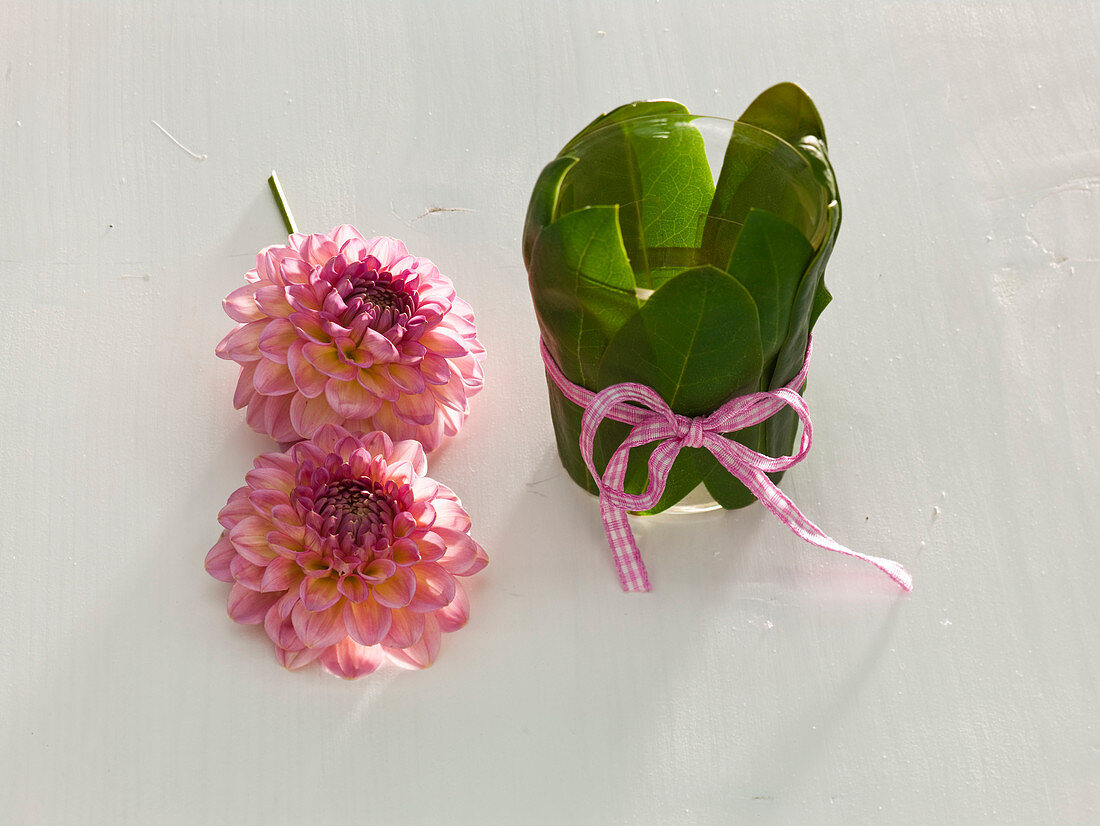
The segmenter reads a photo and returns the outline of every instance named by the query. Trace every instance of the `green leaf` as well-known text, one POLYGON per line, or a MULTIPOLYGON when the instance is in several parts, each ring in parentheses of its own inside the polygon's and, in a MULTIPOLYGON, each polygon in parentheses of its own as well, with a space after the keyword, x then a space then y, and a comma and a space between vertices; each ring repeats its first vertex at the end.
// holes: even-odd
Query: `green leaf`
POLYGON ((764 91, 752 102, 738 120, 770 132, 796 147, 808 136, 826 147, 825 130, 818 111, 809 96, 798 86, 789 82, 775 85, 764 91))
POLYGON ((663 248, 697 248, 701 236, 704 216, 713 196, 714 186, 703 139, 698 130, 679 116, 630 123, 614 120, 589 133, 583 147, 572 142, 567 146, 580 159, 563 177, 555 213, 560 216, 586 206, 617 204, 624 245, 639 287, 653 289, 661 285, 653 277, 652 269, 668 266, 663 262, 650 262, 649 253, 652 248, 659 257, 663 248))
MULTIPOLYGON (((763 367, 757 309, 748 291, 730 275, 712 266, 701 266, 682 272, 659 288, 611 339, 599 367, 599 387, 630 381, 645 384, 659 393, 676 413, 689 416, 708 414, 731 397, 756 390, 763 367)), ((675 463, 664 495, 653 512, 658 512, 674 504, 701 481, 695 456, 707 452, 700 449, 684 449, 675 463)), ((639 494, 645 486, 648 473, 645 462, 653 448, 632 450, 626 483, 627 491, 639 494)), ((601 430, 597 437, 604 460, 623 438, 601 430)))
POLYGON ((823 239, 820 207, 806 198, 805 183, 800 187, 790 178, 805 171, 791 167, 792 156, 785 144, 791 145, 809 164, 813 175, 827 191, 826 204, 836 198, 836 188, 827 159, 824 129, 816 107, 800 88, 789 82, 772 87, 758 96, 737 121, 728 146, 707 221, 700 259, 722 266, 728 258, 750 208, 759 208, 774 213, 795 226, 817 247, 823 239))
MULTIPOLYGON (((542 336, 555 360, 570 380, 583 386, 594 387, 599 360, 612 336, 638 309, 631 271, 618 228, 617 207, 591 207, 572 213, 542 228, 535 234, 528 262, 531 292, 542 336)), ((579 438, 582 410, 570 401, 548 379, 551 411, 559 452, 563 465, 575 482, 593 492, 597 490, 580 455, 579 438)), ((619 439, 625 438, 625 426, 620 425, 619 439)))
POLYGON ((727 263, 748 212, 754 204, 734 200, 739 187, 752 171, 769 157, 774 149, 774 141, 769 141, 756 130, 748 130, 735 124, 725 154, 705 224, 700 253, 700 260, 722 267, 727 263))
POLYGON ((687 107, 677 101, 665 99, 663 100, 635 101, 618 107, 597 117, 573 137, 559 153, 559 156, 570 154, 581 141, 599 129, 634 118, 664 115, 690 115, 687 107))
POLYGON ((552 222, 562 180, 567 172, 576 162, 576 158, 560 157, 552 161, 542 170, 533 190, 526 217, 522 243, 523 258, 526 266, 530 267, 532 252, 536 238, 543 228, 552 222))
POLYGON ((705 225, 699 259, 722 267, 727 263, 751 209, 760 209, 776 215, 797 228, 806 238, 813 239, 819 232, 821 205, 820 184, 816 182, 804 156, 773 136, 751 125, 738 123, 734 125, 705 225))
MULTIPOLYGON (((782 387, 792 380, 802 367, 809 333, 826 302, 827 290, 819 298, 819 290, 824 289, 823 280, 825 269, 839 231, 841 212, 839 201, 829 205, 827 214, 828 234, 825 242, 815 255, 799 285, 792 308, 790 326, 787 337, 780 349, 770 384, 770 389, 782 387)), ((789 407, 785 407, 766 422, 768 454, 773 456, 788 455, 793 447, 798 423, 797 416, 789 407)))
POLYGON ((632 273, 622 243, 617 216, 617 206, 587 208, 567 215, 542 229, 535 239, 528 268, 533 299, 543 337, 554 358, 571 381, 590 387, 595 383, 598 362, 612 336, 638 308, 632 273))
POLYGON ((818 318, 824 310, 832 301, 832 297, 825 284, 823 278, 819 283, 815 296, 810 318, 809 327, 811 331, 815 325, 818 318))
POLYGON ((762 210, 751 209, 729 261, 728 270, 751 294, 759 312, 762 349, 764 364, 769 364, 776 355, 787 334, 795 293, 814 254, 813 248, 796 228, 778 217, 762 210))

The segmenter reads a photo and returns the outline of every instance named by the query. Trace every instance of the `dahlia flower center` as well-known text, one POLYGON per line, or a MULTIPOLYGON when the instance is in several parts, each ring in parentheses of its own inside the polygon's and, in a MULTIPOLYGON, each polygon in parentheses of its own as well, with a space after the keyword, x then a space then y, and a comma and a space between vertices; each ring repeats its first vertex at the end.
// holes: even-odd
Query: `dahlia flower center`
POLYGON ((416 294, 405 290, 404 282, 395 278, 390 272, 373 270, 353 265, 345 275, 351 288, 342 297, 347 308, 340 318, 341 323, 347 326, 357 317, 366 316, 370 327, 383 331, 396 324, 405 324, 417 310, 416 294))
POLYGON ((314 499, 314 509, 323 518, 336 517, 335 533, 361 536, 365 532, 375 536, 383 534, 391 526, 398 509, 392 498, 372 482, 350 479, 345 479, 328 484, 314 499))

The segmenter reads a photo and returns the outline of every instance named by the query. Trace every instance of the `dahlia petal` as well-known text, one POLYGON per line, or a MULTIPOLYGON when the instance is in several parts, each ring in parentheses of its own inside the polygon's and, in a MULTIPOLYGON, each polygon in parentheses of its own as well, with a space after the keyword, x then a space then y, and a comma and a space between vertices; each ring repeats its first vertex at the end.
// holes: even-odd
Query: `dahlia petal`
POLYGON ((265 428, 264 424, 268 397, 255 392, 249 401, 245 417, 248 425, 254 430, 261 433, 265 432, 265 428))
POLYGON ((366 476, 369 472, 372 458, 365 448, 359 447, 351 453, 348 459, 349 470, 353 477, 359 478, 366 476))
POLYGON ((458 497, 452 489, 436 481, 435 486, 434 501, 445 501, 453 502, 461 509, 461 504, 458 497))
POLYGON ((274 467, 257 467, 245 474, 245 480, 253 490, 270 489, 277 490, 287 494, 291 493, 296 485, 293 475, 284 470, 274 467))
POLYGON ((365 565, 361 566, 361 575, 369 582, 376 585, 387 580, 394 575, 397 569, 396 565, 392 560, 384 558, 378 558, 365 565))
POLYGON ((318 344, 311 341, 303 345, 302 354, 316 369, 330 377, 347 381, 355 379, 360 369, 355 365, 346 363, 340 359, 337 350, 334 346, 318 344))
POLYGON ((277 555, 266 541, 266 535, 269 529, 269 523, 265 520, 258 516, 251 516, 242 520, 230 530, 229 537, 239 554, 255 564, 265 565, 277 555))
POLYGON ((294 605, 291 614, 294 630, 307 647, 323 647, 337 643, 347 635, 346 629, 343 623, 343 604, 338 602, 323 611, 309 612, 300 601, 294 605))
POLYGON ((240 409, 248 405, 255 393, 253 382, 254 374, 258 361, 241 363, 241 371, 236 386, 233 399, 233 404, 235 409, 240 409))
POLYGON ((253 625, 263 622, 268 609, 278 600, 281 595, 264 593, 252 590, 237 582, 232 586, 228 600, 227 609, 229 615, 236 623, 253 625))
POLYGON ((255 301, 267 316, 275 318, 287 318, 293 311, 287 300, 286 290, 284 286, 274 284, 262 287, 255 292, 255 301))
POLYGON ((465 576, 471 576, 477 573, 487 566, 488 562, 487 554, 479 544, 475 543, 477 554, 477 560, 458 575, 465 576))
POLYGON ((299 585, 303 578, 300 568, 293 560, 282 556, 277 556, 264 568, 259 590, 266 592, 277 591, 281 593, 299 585))
POLYGON ((289 394, 297 390, 292 374, 285 364, 281 364, 263 357, 256 365, 253 382, 256 391, 268 396, 273 396, 289 394))
POLYGON ((424 631, 425 625, 425 614, 413 612, 405 608, 398 608, 391 611, 391 627, 382 642, 386 647, 402 649, 415 644, 420 638, 424 631))
POLYGON ((416 585, 416 577, 410 569, 398 567, 390 577, 374 586, 372 592, 374 599, 382 605, 391 608, 403 608, 408 605, 413 596, 416 585))
POLYGON ((292 527, 288 525, 280 525, 280 529, 268 532, 265 537, 271 547, 281 556, 292 559, 298 554, 307 550, 304 540, 304 530, 299 526, 297 530, 287 530, 292 527))
POLYGON ((382 269, 389 269, 393 263, 408 255, 408 250, 400 240, 391 237, 379 236, 368 240, 365 244, 367 254, 374 256, 379 262, 382 269))
POLYGON ((437 407, 434 395, 430 393, 423 393, 415 395, 400 395, 392 405, 398 416, 410 424, 427 425, 431 423, 435 416, 437 407))
POLYGON ((294 651, 277 648, 275 653, 279 663, 289 670, 296 670, 305 666, 311 663, 323 655, 327 648, 304 648, 294 651))
POLYGON ((364 448, 372 457, 376 457, 378 466, 381 467, 386 463, 384 457, 389 455, 393 448, 393 442, 389 435, 383 430, 376 430, 365 434, 361 437, 361 441, 364 448))
POLYGON ((355 574, 347 574, 340 577, 337 587, 340 593, 350 601, 349 604, 360 603, 369 598, 370 591, 369 586, 362 578, 355 574))
POLYGON ((342 381, 335 379, 329 379, 326 384, 325 395, 329 404, 336 413, 345 418, 368 418, 374 415, 382 403, 380 398, 364 388, 358 381, 342 381))
POLYGON ((426 562, 434 562, 440 559, 446 552, 447 546, 443 539, 437 534, 432 531, 427 531, 415 538, 418 546, 420 559, 426 562))
POLYGON ((315 313, 299 311, 291 314, 289 319, 295 328, 305 337, 318 344, 327 345, 332 344, 332 336, 326 331, 319 318, 315 313))
POLYGON ((255 468, 273 468, 281 470, 293 477, 297 473, 298 465, 288 454, 284 453, 271 452, 258 455, 253 463, 255 468))
POLYGON ((412 516, 406 512, 401 512, 394 517, 392 524, 393 535, 398 538, 404 538, 410 536, 416 528, 416 523, 412 516))
POLYGON ((294 310, 309 314, 319 312, 323 303, 323 298, 319 297, 313 286, 307 283, 291 285, 287 287, 287 299, 294 310))
POLYGON ((300 596, 302 603, 308 611, 315 612, 324 611, 340 601, 341 595, 338 589, 336 578, 331 576, 313 578, 307 577, 303 579, 300 585, 300 596))
POLYGON ((425 381, 418 368, 398 363, 390 363, 387 368, 391 379, 398 388, 408 394, 421 394, 425 388, 425 381))
POLYGON ((287 362, 297 386, 301 393, 308 398, 315 398, 323 393, 328 377, 313 366, 301 353, 305 343, 298 339, 287 350, 287 362))
POLYGON ((483 353, 476 355, 472 354, 451 360, 450 365, 453 370, 457 370, 467 391, 467 396, 474 396, 484 385, 484 369, 482 365, 483 353))
POLYGON ((336 244, 324 234, 311 234, 306 239, 300 250, 303 258, 314 266, 322 266, 337 254, 338 248, 336 244))
POLYGON ((413 483, 413 493, 417 500, 409 507, 408 512, 416 521, 419 528, 429 528, 433 526, 436 520, 436 510, 428 500, 433 498, 438 487, 437 483, 430 479, 423 477, 413 483), (421 495, 424 491, 418 492, 417 488, 421 486, 421 483, 431 484, 431 495, 421 495))
POLYGON ((235 580, 230 569, 230 564, 237 554, 225 531, 219 539, 207 554, 205 560, 205 569, 212 576, 220 581, 230 583, 235 580))
POLYGON ((307 284, 313 269, 309 262, 295 257, 286 257, 280 262, 279 271, 282 283, 288 287, 295 285, 307 284))
POLYGON ((258 346, 260 350, 268 359, 283 364, 287 364, 287 351, 299 338, 297 330, 286 318, 276 318, 270 321, 258 339, 258 346))
POLYGON ((356 679, 373 672, 387 659, 384 652, 379 646, 369 647, 361 645, 350 638, 345 639, 326 649, 320 658, 322 666, 333 675, 346 679, 356 679))
POLYGON ((420 372, 425 382, 435 385, 444 384, 449 381, 451 374, 447 359, 435 352, 426 352, 419 365, 420 372))
POLYGON ((268 322, 264 319, 241 324, 223 338, 215 348, 215 352, 218 357, 239 362, 253 361, 260 358, 258 343, 259 337, 268 322))
MULTIPOLYGON (((374 364, 374 357, 369 350, 359 346, 354 346, 344 352, 345 358, 350 362, 361 368, 371 368, 374 364)), ((355 334, 353 329, 352 335, 354 338, 355 334)))
MULTIPOLYGON (((270 283, 274 283, 275 276, 274 271, 275 262, 268 252, 276 247, 268 246, 258 252, 256 258, 256 266, 255 271, 258 279, 270 283)), ((248 274, 246 274, 246 279, 248 278, 248 274)))
POLYGON ((287 275, 300 272, 300 265, 304 263, 297 248, 293 246, 273 245, 261 251, 257 258, 257 270, 261 276, 271 283, 285 286, 287 282, 287 275))
POLYGON ((296 431, 305 438, 309 438, 326 424, 334 424, 340 421, 340 417, 331 407, 323 396, 310 399, 300 394, 293 396, 290 410, 291 420, 296 431))
POLYGON ((356 450, 362 450, 360 440, 350 434, 338 439, 333 446, 331 452, 339 456, 343 462, 349 462, 351 457, 356 450))
POLYGON ((264 624, 265 631, 274 644, 280 649, 290 652, 301 650, 306 647, 294 630, 288 611, 284 612, 284 598, 280 598, 280 600, 270 607, 265 615, 264 624))
POLYGON ((275 440, 282 443, 295 441, 301 438, 293 426, 290 415, 290 407, 292 398, 289 394, 275 397, 269 397, 265 414, 265 426, 268 433, 275 440))
POLYGON ((434 527, 440 527, 449 528, 455 531, 464 533, 469 531, 471 527, 471 521, 468 514, 457 501, 451 498, 442 497, 438 495, 444 486, 440 485, 437 489, 437 496, 433 503, 436 516, 434 527))
MULTIPOLYGON (((426 451, 433 451, 442 443, 444 435, 453 435, 458 431, 445 427, 445 418, 439 414, 429 425, 416 428, 414 437, 422 443, 426 451)), ((446 412, 449 408, 439 408, 441 414, 446 412)))
POLYGON ((382 365, 371 369, 360 369, 357 375, 358 382, 366 389, 381 399, 392 402, 398 398, 399 390, 391 379, 388 371, 382 365))
POLYGON ((468 349, 462 336, 446 327, 439 325, 423 333, 418 340, 429 350, 447 358, 454 358, 467 355, 468 349))
POLYGON ((360 343, 361 347, 370 353, 376 363, 389 363, 398 358, 398 352, 392 341, 384 335, 367 327, 360 343))
POLYGON ((222 302, 225 311, 234 321, 245 323, 262 319, 264 315, 257 304, 254 296, 257 288, 254 284, 246 284, 231 292, 222 302))
POLYGON ((248 561, 244 556, 236 555, 230 563, 230 569, 235 581, 254 591, 261 591, 261 582, 264 572, 264 567, 248 561))
POLYGON ((348 634, 361 645, 374 645, 382 641, 389 632, 391 624, 391 610, 379 604, 373 599, 368 599, 362 602, 345 602, 343 618, 348 634))
POLYGON ((438 414, 437 421, 442 424, 443 432, 451 436, 455 435, 466 417, 467 411, 460 411, 446 404, 440 404, 438 407, 438 414))
POLYGON ((456 296, 452 301, 451 312, 447 313, 445 324, 454 330, 467 341, 476 337, 477 332, 472 309, 468 303, 456 296))
POLYGON ((312 578, 320 578, 328 576, 332 569, 331 563, 320 554, 313 551, 307 551, 297 556, 296 561, 305 576, 312 578))
POLYGON ((392 558, 396 565, 403 567, 413 566, 421 561, 421 557, 417 543, 409 538, 399 538, 391 546, 390 550, 392 558))
POLYGON ((455 595, 453 600, 447 605, 437 611, 433 614, 439 624, 441 632, 450 633, 459 630, 468 622, 470 611, 469 599, 465 590, 460 582, 455 581, 455 595))
POLYGON ((385 652, 389 659, 397 665, 411 669, 420 669, 429 667, 437 658, 441 645, 441 629, 439 623, 433 615, 429 614, 425 615, 425 623, 423 631, 419 639, 412 645, 402 648, 396 648, 385 647, 385 652))
POLYGON ((412 599, 407 606, 410 611, 427 612, 439 609, 450 603, 456 594, 455 581, 452 575, 441 566, 435 563, 422 563, 412 567, 416 580, 416 588, 412 599))
POLYGON ((289 396, 285 394, 278 396, 267 396, 265 401, 263 421, 263 432, 273 437, 277 425, 280 419, 280 414, 288 410, 289 404, 289 396))
POLYGON ((219 512, 218 521, 227 531, 233 528, 238 522, 247 517, 256 515, 256 512, 250 501, 250 489, 247 485, 238 489, 231 494, 226 504, 219 512))
POLYGON ((311 440, 316 446, 326 453, 332 453, 338 443, 347 438, 352 437, 352 435, 346 428, 334 423, 327 423, 320 427, 311 440))
POLYGON ((387 481, 392 481, 398 485, 408 485, 416 475, 410 462, 402 461, 388 463, 384 472, 384 476, 387 481))
POLYGON ((358 230, 353 226, 349 224, 341 224, 334 228, 329 235, 333 242, 339 249, 341 253, 344 253, 344 247, 350 241, 358 241, 360 246, 365 247, 366 240, 358 230))
POLYGON ((447 542, 447 551, 437 562, 453 575, 465 576, 470 575, 481 569, 487 561, 483 549, 466 534, 444 528, 435 527, 435 531, 447 542))
POLYGON ((431 385, 431 391, 441 405, 445 405, 463 413, 468 409, 467 390, 461 376, 455 368, 451 366, 449 379, 444 384, 431 385))

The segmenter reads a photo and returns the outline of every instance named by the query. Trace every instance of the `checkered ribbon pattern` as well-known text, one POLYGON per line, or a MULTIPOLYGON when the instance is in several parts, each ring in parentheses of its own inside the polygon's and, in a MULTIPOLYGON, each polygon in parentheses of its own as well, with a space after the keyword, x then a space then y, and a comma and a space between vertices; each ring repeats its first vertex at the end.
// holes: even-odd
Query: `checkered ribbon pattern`
POLYGON ((880 569, 905 591, 912 590, 912 576, 897 562, 856 552, 830 538, 799 511, 792 502, 765 474, 789 469, 807 455, 812 443, 812 425, 807 408, 798 391, 805 385, 812 348, 810 337, 801 371, 785 387, 733 398, 708 415, 693 418, 676 414, 654 389, 638 383, 615 384, 597 392, 575 385, 564 375, 542 340, 541 353, 548 376, 569 400, 584 409, 580 439, 581 454, 598 487, 602 520, 624 592, 646 592, 652 588, 628 520, 628 511, 645 511, 655 506, 664 493, 670 471, 681 448, 705 448, 773 514, 803 540, 821 548, 861 559, 880 569), (793 408, 803 426, 799 450, 794 456, 768 457, 724 436, 766 421, 785 406, 793 408), (614 452, 602 476, 597 472, 592 455, 596 431, 605 418, 633 426, 628 436, 614 452), (653 442, 659 442, 648 460, 648 486, 642 494, 628 494, 623 487, 630 449, 653 442))

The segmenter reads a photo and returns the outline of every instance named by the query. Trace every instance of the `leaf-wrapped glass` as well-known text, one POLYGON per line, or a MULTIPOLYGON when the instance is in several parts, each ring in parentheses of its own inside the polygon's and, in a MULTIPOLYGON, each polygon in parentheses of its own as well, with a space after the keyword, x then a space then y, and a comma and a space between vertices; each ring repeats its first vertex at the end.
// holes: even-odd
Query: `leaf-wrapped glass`
MULTIPOLYGON (((542 171, 532 194, 523 234, 523 252, 541 335, 553 357, 570 381, 595 391, 620 382, 638 382, 654 388, 677 414, 696 416, 710 413, 732 397, 785 386, 799 372, 810 330, 830 299, 823 276, 840 224, 840 203, 820 118, 807 95, 791 83, 764 91, 737 121, 693 115, 673 100, 630 103, 598 118, 574 137, 542 171)), ((704 449, 686 448, 679 455, 654 513, 668 509, 700 485, 724 508, 738 508, 756 499, 704 449)), ((582 411, 547 381, 559 456, 571 479, 592 493, 598 492, 578 449, 582 411)), ((798 424, 793 412, 786 409, 763 424, 727 436, 772 457, 791 452, 798 424)), ((628 433, 628 426, 606 420, 597 434, 593 458, 600 473, 628 433)), ((632 450, 624 488, 633 494, 645 490, 650 446, 632 450)))

